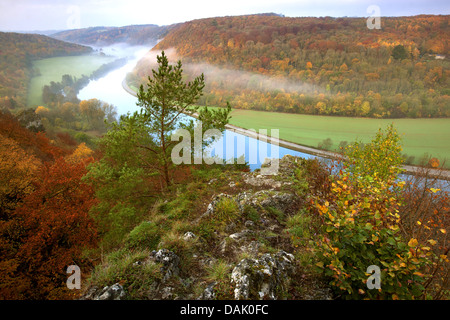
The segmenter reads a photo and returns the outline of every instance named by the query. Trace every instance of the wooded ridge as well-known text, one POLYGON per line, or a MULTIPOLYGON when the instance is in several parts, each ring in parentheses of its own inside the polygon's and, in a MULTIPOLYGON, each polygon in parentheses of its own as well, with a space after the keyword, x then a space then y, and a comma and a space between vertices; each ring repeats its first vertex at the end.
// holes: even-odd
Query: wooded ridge
MULTIPOLYGON (((450 112, 448 56, 450 29, 447 16, 381 17, 382 26, 380 30, 367 28, 366 18, 350 18, 312 17, 292 18, 273 15, 250 15, 246 16, 222 17, 195 20, 174 26, 152 51, 175 49, 175 59, 182 59, 187 73, 192 74, 205 73, 207 84, 204 95, 199 103, 213 106, 221 106, 227 100, 236 108, 309 114, 387 118, 449 117, 450 112)), ((136 86, 145 81, 153 65, 147 59, 143 59, 128 80, 136 86)))

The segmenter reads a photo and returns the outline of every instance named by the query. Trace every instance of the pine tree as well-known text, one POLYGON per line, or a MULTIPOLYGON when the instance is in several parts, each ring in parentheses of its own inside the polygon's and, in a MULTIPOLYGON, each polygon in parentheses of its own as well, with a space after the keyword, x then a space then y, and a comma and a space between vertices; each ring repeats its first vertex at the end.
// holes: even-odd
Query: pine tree
POLYGON ((157 61, 159 65, 158 71, 152 70, 153 77, 148 76, 148 82, 146 91, 141 84, 138 94, 138 101, 137 105, 142 108, 141 114, 145 123, 154 130, 157 149, 152 149, 158 156, 161 167, 161 173, 167 186, 170 186, 169 167, 170 148, 173 143, 170 139, 169 133, 173 131, 181 114, 186 114, 191 115, 197 110, 193 105, 202 95, 202 91, 204 87, 204 75, 202 74, 194 79, 194 81, 186 83, 183 80, 181 60, 175 65, 170 65, 167 57, 163 50, 161 54, 157 56, 157 61))
POLYGON ((392 56, 397 60, 402 60, 408 58, 408 55, 406 50, 403 45, 399 45, 395 46, 392 52, 392 56))

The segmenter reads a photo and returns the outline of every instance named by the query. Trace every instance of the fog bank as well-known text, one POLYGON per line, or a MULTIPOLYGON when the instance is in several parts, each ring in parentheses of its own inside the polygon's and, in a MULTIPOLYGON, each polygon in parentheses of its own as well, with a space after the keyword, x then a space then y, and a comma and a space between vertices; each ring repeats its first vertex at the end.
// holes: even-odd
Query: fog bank
MULTIPOLYGON (((219 89, 247 89, 265 92, 282 91, 288 93, 309 94, 326 93, 322 88, 304 82, 287 79, 286 77, 273 77, 248 71, 238 70, 228 67, 216 66, 206 63, 194 63, 184 60, 178 56, 175 49, 171 48, 164 51, 170 62, 175 64, 178 60, 182 60, 182 67, 187 76, 188 80, 203 73, 205 77, 205 82, 208 87, 219 89)), ((161 51, 150 51, 138 62, 135 71, 140 77, 151 75, 151 69, 158 69, 157 59, 157 55, 161 55, 161 51)))

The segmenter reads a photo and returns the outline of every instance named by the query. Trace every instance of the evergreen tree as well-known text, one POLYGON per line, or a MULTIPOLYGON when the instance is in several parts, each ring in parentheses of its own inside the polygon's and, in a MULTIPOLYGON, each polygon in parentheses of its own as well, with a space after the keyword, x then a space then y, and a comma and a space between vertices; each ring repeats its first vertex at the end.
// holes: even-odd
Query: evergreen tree
POLYGON ((393 55, 394 59, 399 60, 407 59, 408 57, 407 51, 406 50, 403 45, 399 45, 395 46, 392 52, 392 57, 393 55))
MULTIPOLYGON (((143 146, 156 155, 160 173, 167 187, 171 185, 171 181, 169 173, 172 164, 170 159, 171 151, 176 141, 171 141, 171 134, 178 128, 183 127, 179 122, 181 114, 192 115, 198 111, 198 107, 193 105, 203 95, 202 91, 205 85, 203 73, 191 82, 184 82, 183 77, 182 63, 179 61, 174 65, 169 64, 168 59, 163 50, 161 54, 157 56, 157 61, 159 66, 158 70, 152 70, 152 77, 148 76, 147 90, 141 84, 138 94, 138 101, 137 105, 142 108, 139 117, 144 125, 152 130, 154 141, 153 145, 143 146)), ((223 131, 225 125, 228 121, 228 115, 231 110, 230 106, 224 113, 217 111, 216 112, 200 111, 201 120, 207 120, 206 129, 212 125, 220 123, 219 130, 223 131)))

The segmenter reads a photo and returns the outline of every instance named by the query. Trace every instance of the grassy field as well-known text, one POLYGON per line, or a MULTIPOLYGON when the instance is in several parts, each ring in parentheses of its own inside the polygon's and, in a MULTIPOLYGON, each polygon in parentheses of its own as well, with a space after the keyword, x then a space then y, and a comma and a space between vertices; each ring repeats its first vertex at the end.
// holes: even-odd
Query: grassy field
POLYGON ((230 124, 249 129, 279 129, 281 139, 307 146, 316 147, 325 139, 330 138, 333 144, 331 149, 337 149, 341 140, 350 143, 356 141, 369 142, 380 128, 384 129, 392 122, 402 138, 403 153, 415 157, 414 164, 418 163, 425 153, 438 158, 441 162, 447 158, 446 168, 450 168, 450 119, 378 119, 322 116, 279 113, 247 110, 233 109, 231 116, 230 124))
POLYGON ((49 58, 35 61, 33 66, 38 68, 41 74, 41 75, 32 78, 30 84, 28 92, 28 106, 41 105, 42 103, 42 89, 44 85, 48 85, 51 81, 60 82, 63 74, 68 74, 78 78, 84 75, 88 76, 102 65, 109 62, 113 61, 114 57, 94 55, 83 55, 79 56, 73 56, 49 58))

